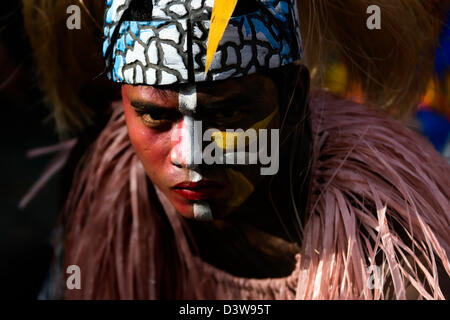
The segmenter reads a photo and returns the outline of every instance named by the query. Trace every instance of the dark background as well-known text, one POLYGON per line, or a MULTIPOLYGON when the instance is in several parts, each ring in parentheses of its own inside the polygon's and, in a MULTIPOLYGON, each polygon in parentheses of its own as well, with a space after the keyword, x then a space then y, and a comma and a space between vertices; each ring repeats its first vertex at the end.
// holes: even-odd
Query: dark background
POLYGON ((56 223, 59 210, 61 177, 57 174, 24 210, 19 210, 18 205, 21 199, 38 178, 53 155, 30 159, 26 157, 27 151, 36 147, 52 145, 59 141, 53 123, 48 120, 50 114, 42 103, 42 97, 33 74, 32 57, 22 24, 20 1, 16 0, 3 1, 0 16, 0 129, 1 151, 0 155, 1 173, 0 198, 0 287, 0 298, 16 299, 20 298, 35 299, 45 277, 51 260, 52 252, 50 240, 52 230, 56 223))

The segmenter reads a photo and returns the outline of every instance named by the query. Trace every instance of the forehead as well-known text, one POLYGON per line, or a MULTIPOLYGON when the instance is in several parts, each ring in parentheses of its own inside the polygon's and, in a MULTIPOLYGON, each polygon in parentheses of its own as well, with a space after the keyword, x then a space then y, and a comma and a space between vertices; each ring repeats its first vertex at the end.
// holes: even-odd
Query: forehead
MULTIPOLYGON (((275 92, 276 88, 274 82, 267 77, 260 74, 255 74, 250 76, 222 81, 198 83, 195 86, 198 104, 204 104, 224 100, 237 95, 247 97, 251 100, 262 100, 276 96, 275 92)), ((126 85, 125 89, 131 101, 136 100, 152 102, 162 106, 178 107, 180 89, 182 85, 157 86, 150 86, 146 85, 138 86, 134 86, 126 85)))

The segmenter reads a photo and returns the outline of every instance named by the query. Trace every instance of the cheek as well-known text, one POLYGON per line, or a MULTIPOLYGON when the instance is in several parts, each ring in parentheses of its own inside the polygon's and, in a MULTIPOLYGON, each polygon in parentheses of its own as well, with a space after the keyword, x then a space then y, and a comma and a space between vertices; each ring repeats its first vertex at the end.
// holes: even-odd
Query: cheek
POLYGON ((227 203, 228 206, 232 208, 236 208, 240 206, 254 191, 254 185, 244 173, 231 169, 226 170, 227 177, 232 189, 232 193, 227 203))
POLYGON ((136 151, 146 171, 151 177, 152 179, 157 176, 155 172, 164 173, 163 167, 170 151, 170 132, 158 132, 147 127, 131 108, 131 106, 124 104, 124 111, 130 140, 136 151))

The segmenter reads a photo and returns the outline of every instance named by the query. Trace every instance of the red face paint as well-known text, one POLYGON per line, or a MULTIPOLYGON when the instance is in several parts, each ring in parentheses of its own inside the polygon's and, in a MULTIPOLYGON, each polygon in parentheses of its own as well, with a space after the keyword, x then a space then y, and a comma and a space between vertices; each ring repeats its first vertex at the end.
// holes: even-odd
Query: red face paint
MULTIPOLYGON (((123 85, 122 90, 124 109, 130 139, 145 169, 148 176, 156 187, 161 190, 178 212, 189 219, 194 217, 194 206, 207 202, 212 208, 214 217, 219 217, 232 211, 229 204, 233 202, 231 198, 236 195, 236 183, 231 181, 228 172, 230 166, 218 165, 200 166, 195 170, 188 168, 186 146, 186 132, 190 131, 188 120, 180 107, 178 88, 170 87, 163 89, 147 86, 137 86, 123 85)), ((193 115, 194 119, 203 123, 203 130, 210 128, 226 129, 247 128, 271 114, 277 107, 276 90, 272 82, 263 76, 256 75, 238 79, 197 85, 196 101, 198 108, 193 115)), ((236 166, 231 169, 241 172, 254 186, 260 181, 259 166, 236 166)), ((271 124, 272 129, 279 126, 279 116, 271 124)))

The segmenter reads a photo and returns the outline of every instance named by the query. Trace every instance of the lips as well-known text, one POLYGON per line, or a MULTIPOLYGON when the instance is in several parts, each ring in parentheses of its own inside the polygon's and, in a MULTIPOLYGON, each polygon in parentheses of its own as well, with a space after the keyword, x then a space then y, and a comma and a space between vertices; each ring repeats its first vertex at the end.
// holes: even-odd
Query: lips
POLYGON ((183 182, 177 185, 172 188, 174 192, 178 194, 184 198, 190 200, 198 201, 199 200, 205 200, 210 199, 215 197, 219 191, 223 186, 217 183, 210 181, 201 181, 199 182, 183 182))

